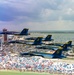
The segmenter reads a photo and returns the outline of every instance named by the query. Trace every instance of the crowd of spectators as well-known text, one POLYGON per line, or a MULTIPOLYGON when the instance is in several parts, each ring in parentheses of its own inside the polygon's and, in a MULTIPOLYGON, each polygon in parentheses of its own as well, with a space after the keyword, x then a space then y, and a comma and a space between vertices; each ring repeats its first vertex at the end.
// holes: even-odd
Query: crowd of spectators
POLYGON ((35 56, 31 57, 23 57, 15 56, 7 55, 5 56, 0 56, 0 70, 4 69, 5 70, 13 70, 26 71, 42 72, 55 73, 60 73, 61 75, 61 73, 65 74, 63 73, 68 74, 73 74, 74 72, 74 64, 70 64, 63 62, 58 62, 58 60, 54 62, 53 60, 49 59, 43 59, 45 58, 35 56))
POLYGON ((26 51, 24 52, 29 51, 34 49, 34 47, 32 47, 21 45, 12 45, 14 46, 10 45, 11 46, 8 45, 6 46, 4 46, 2 51, 0 51, 0 70, 12 70, 27 71, 42 72, 54 73, 58 73, 63 74, 61 73, 69 75, 67 74, 69 74, 73 75, 74 73, 74 64, 72 63, 68 63, 60 61, 58 63, 58 58, 55 62, 51 59, 46 59, 38 56, 28 57, 20 57, 19 55, 15 56, 10 56, 12 55, 8 52, 17 53, 23 52, 26 51))

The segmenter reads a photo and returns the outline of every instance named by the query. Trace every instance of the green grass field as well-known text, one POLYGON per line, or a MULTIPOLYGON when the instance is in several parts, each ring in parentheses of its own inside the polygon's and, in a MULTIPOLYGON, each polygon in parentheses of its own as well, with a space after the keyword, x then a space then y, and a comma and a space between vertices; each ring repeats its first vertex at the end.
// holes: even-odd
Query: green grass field
POLYGON ((0 75, 58 75, 60 74, 55 74, 43 73, 31 72, 25 72, 13 71, 0 71, 0 75))

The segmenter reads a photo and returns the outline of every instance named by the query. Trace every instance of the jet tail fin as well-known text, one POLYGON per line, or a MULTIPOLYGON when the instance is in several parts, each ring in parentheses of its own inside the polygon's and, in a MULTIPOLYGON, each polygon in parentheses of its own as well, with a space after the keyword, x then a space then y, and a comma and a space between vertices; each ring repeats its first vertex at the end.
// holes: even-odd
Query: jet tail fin
POLYGON ((53 53, 53 58, 61 58, 63 49, 61 46, 60 48, 53 53))
POLYGON ((51 40, 52 35, 47 35, 47 37, 43 40, 46 41, 51 41, 52 39, 51 40))
POLYGON ((68 41, 67 44, 67 46, 72 46, 72 41, 68 41))
POLYGON ((37 37, 39 38, 36 38, 33 44, 34 45, 41 45, 42 43, 42 37, 37 37))
POLYGON ((28 34, 28 30, 29 29, 25 28, 21 31, 20 35, 28 35, 29 33, 28 34))
POLYGON ((67 50, 67 46, 68 48, 67 44, 63 44, 63 46, 60 46, 64 49, 62 50, 67 50))

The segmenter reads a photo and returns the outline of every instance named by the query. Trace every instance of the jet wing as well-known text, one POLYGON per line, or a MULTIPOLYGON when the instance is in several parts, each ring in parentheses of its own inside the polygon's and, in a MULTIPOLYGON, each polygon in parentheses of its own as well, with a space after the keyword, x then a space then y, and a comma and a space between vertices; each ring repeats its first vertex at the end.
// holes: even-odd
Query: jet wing
POLYGON ((14 34, 18 34, 19 32, 10 31, 6 31, 4 32, 0 32, 0 34, 11 34, 9 35, 14 34))
POLYGON ((28 33, 28 29, 26 28, 24 28, 21 32, 9 31, 4 31, 0 32, 0 34, 7 34, 18 35, 29 35, 31 33, 28 33))

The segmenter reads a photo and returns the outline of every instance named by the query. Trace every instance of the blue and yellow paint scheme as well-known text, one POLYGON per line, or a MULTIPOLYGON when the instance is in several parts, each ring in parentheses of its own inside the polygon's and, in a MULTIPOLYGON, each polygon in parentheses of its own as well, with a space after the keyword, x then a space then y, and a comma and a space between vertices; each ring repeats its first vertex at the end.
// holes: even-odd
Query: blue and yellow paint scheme
POLYGON ((63 48, 61 46, 58 50, 50 52, 47 53, 46 51, 46 53, 42 52, 33 51, 20 53, 21 56, 27 55, 32 56, 40 56, 46 58, 60 58, 64 57, 62 54, 63 48))
POLYGON ((28 33, 28 29, 26 28, 24 28, 21 32, 11 31, 6 31, 2 32, 4 31, 0 32, 0 34, 14 35, 29 35, 31 33, 28 33))

